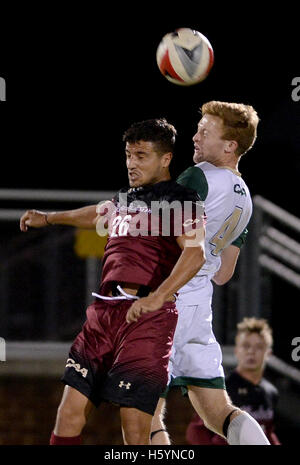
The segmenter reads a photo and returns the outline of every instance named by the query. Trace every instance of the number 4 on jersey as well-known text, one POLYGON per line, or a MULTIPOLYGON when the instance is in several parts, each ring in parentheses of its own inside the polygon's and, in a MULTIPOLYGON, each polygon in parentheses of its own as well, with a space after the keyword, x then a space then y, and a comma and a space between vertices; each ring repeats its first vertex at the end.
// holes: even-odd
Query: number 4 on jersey
POLYGON ((209 242, 213 247, 211 251, 212 255, 218 256, 222 250, 230 244, 235 239, 234 232, 242 214, 243 210, 241 207, 235 207, 234 211, 230 214, 224 222, 221 227, 218 231, 212 238, 209 242))

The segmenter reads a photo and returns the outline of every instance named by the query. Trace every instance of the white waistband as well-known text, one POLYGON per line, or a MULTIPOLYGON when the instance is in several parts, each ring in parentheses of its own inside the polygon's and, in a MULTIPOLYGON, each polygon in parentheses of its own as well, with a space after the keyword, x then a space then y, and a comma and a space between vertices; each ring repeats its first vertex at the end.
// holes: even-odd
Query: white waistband
POLYGON ((136 299, 140 299, 138 298, 140 297, 129 294, 127 294, 118 284, 117 288, 122 295, 120 296, 103 296, 98 294, 94 292, 91 294, 95 297, 97 297, 104 300, 117 300, 136 299))

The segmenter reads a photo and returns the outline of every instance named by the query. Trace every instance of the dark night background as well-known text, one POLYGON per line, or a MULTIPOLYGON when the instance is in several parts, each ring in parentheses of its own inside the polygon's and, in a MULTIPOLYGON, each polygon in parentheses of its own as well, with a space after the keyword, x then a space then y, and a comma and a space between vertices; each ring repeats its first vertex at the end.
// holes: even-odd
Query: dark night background
MULTIPOLYGON (((240 169, 253 195, 259 194, 271 200, 297 215, 299 211, 295 188, 300 172, 299 152, 300 148, 300 103, 292 100, 292 79, 300 74, 297 14, 293 7, 272 7, 271 11, 262 11, 253 5, 248 13, 245 6, 221 8, 214 5, 205 9, 192 3, 189 8, 170 7, 164 14, 159 3, 151 2, 136 7, 113 4, 103 12, 90 7, 46 8, 42 11, 21 11, 5 30, 0 54, 0 76, 5 77, 7 84, 7 102, 0 104, 2 158, 5 168, 1 170, 1 187, 17 187, 103 190, 116 189, 127 182, 121 138, 123 131, 134 121, 163 115, 178 128, 177 156, 173 164, 173 172, 175 176, 191 163, 193 147, 191 140, 199 118, 198 109, 201 104, 211 99, 241 102, 255 106, 261 120, 255 147, 241 162, 240 169), (198 30, 208 37, 214 49, 215 63, 208 78, 198 85, 186 88, 170 84, 158 71, 155 58, 156 48, 162 36, 178 27, 190 27, 198 30)), ((2 26, 7 25, 2 17, 2 26)))

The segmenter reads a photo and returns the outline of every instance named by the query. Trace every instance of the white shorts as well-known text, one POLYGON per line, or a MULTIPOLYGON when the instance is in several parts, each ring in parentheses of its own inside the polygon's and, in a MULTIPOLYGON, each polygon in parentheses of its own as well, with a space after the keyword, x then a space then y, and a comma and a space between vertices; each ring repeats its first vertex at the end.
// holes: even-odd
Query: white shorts
POLYGON ((209 277, 203 276, 197 299, 197 305, 186 305, 186 298, 179 297, 176 303, 176 307, 178 310, 178 320, 175 333, 171 357, 169 364, 169 376, 170 382, 169 386, 184 386, 191 385, 221 389, 225 389, 224 372, 222 365, 222 351, 214 335, 212 327, 212 310, 211 306, 213 287, 209 277))

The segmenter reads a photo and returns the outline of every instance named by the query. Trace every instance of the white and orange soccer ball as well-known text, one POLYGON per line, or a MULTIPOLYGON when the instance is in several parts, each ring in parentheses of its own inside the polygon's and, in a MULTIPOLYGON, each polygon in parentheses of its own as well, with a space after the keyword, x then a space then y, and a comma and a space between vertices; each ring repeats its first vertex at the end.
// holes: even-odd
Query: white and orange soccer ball
POLYGON ((159 69, 164 76, 171 82, 179 85, 188 86, 196 84, 204 80, 208 75, 214 63, 214 54, 212 46, 206 37, 198 31, 187 28, 180 28, 175 31, 167 34, 163 37, 157 49, 156 58, 159 69))

